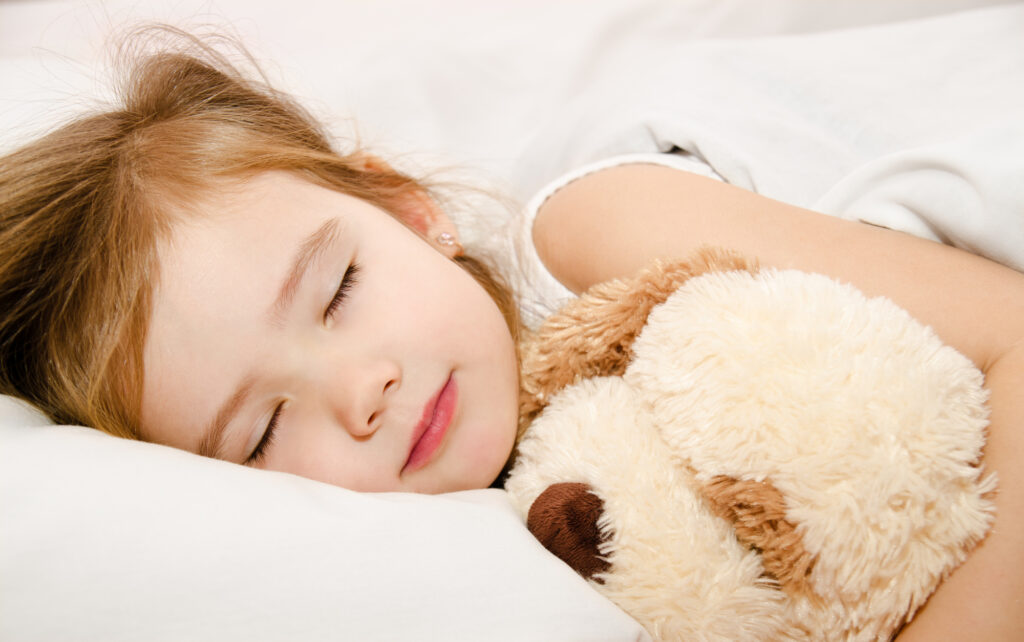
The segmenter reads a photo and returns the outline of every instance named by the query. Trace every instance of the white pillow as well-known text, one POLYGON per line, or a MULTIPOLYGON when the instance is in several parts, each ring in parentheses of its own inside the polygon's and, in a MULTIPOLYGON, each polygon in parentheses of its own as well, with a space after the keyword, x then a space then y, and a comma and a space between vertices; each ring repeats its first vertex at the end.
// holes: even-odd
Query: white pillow
POLYGON ((440 496, 401 494, 361 494, 281 473, 254 470, 160 446, 117 439, 88 428, 54 425, 10 397, 0 397, 0 638, 5 641, 229 640, 413 640, 618 641, 648 639, 642 628, 539 545, 521 523, 501 490, 483 490, 440 496))

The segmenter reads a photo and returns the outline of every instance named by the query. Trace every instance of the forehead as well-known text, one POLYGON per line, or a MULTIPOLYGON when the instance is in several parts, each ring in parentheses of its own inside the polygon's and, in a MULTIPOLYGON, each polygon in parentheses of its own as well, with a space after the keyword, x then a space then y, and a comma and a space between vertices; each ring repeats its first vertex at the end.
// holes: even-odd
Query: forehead
POLYGON ((340 214, 336 201, 350 198, 315 186, 287 174, 263 174, 210 193, 173 227, 169 236, 159 249, 160 277, 155 289, 152 329, 157 337, 167 316, 180 323, 199 318, 205 324, 220 320, 229 322, 248 312, 254 297, 277 285, 285 263, 305 237, 325 221, 340 214))
POLYGON ((176 254, 176 246, 208 240, 218 244, 256 242, 270 233, 281 233, 301 226, 303 222, 327 216, 322 210, 325 204, 340 200, 356 200, 341 193, 322 188, 287 172, 264 172, 247 178, 223 181, 213 184, 187 206, 180 207, 161 256, 176 254))

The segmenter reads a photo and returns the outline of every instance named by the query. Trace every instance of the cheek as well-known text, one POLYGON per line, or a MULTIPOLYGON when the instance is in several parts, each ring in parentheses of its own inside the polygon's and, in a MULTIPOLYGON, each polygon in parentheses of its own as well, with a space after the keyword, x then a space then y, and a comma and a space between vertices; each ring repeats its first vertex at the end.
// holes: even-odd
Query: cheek
POLYGON ((293 417, 292 430, 283 430, 277 441, 277 450, 273 459, 269 462, 268 469, 287 473, 356 491, 374 491, 389 490, 382 486, 385 482, 380 467, 366 466, 369 458, 345 438, 340 428, 335 432, 329 429, 320 429, 293 417))
POLYGON ((518 417, 518 386, 513 373, 490 386, 491 393, 480 410, 478 429, 467 444, 467 454, 483 471, 496 476, 509 457, 514 446, 518 417))
POLYGON ((515 425, 514 421, 504 421, 496 416, 488 431, 478 437, 470 447, 469 455, 474 463, 475 487, 483 487, 490 484, 498 476, 511 454, 514 445, 515 425))
POLYGON ((446 327, 450 328, 465 349, 471 351, 474 357, 488 359, 496 364, 505 364, 514 358, 513 342, 503 315, 497 305, 480 285, 469 274, 461 273, 461 287, 444 301, 434 303, 443 306, 438 312, 438 318, 446 327))

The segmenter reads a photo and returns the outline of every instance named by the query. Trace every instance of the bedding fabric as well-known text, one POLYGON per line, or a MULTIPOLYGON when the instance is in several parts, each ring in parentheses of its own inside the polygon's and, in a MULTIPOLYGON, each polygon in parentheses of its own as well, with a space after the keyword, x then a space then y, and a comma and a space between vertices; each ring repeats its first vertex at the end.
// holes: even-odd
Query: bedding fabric
POLYGON ((0 639, 8 642, 208 640, 212 642, 321 640, 570 641, 631 642, 648 639, 642 628, 541 547, 523 527, 502 490, 483 490, 433 497, 403 494, 360 494, 285 474, 266 473, 156 445, 117 439, 87 428, 52 425, 22 403, 0 396, 0 501, 0 639))
POLYGON ((825 33, 733 40, 678 42, 671 37, 631 39, 585 81, 571 102, 543 127, 521 159, 517 182, 527 196, 554 177, 596 160, 621 154, 680 151, 702 160, 725 181, 775 199, 846 218, 865 221, 955 245, 1024 271, 1024 61, 1024 4, 1018 3, 911 21, 825 33))

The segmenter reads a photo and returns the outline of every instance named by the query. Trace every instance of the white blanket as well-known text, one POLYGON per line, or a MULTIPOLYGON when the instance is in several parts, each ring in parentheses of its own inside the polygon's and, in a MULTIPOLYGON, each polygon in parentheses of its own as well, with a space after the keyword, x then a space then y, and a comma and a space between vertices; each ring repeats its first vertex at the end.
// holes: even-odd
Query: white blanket
POLYGON ((625 41, 594 64, 599 71, 541 131, 521 161, 518 182, 525 196, 550 179, 581 164, 617 154, 682 149, 699 157, 728 182, 780 200, 851 219, 859 219, 959 246, 1024 271, 1024 4, 1013 4, 906 22, 809 35, 695 42, 674 42, 671 33, 625 41))

